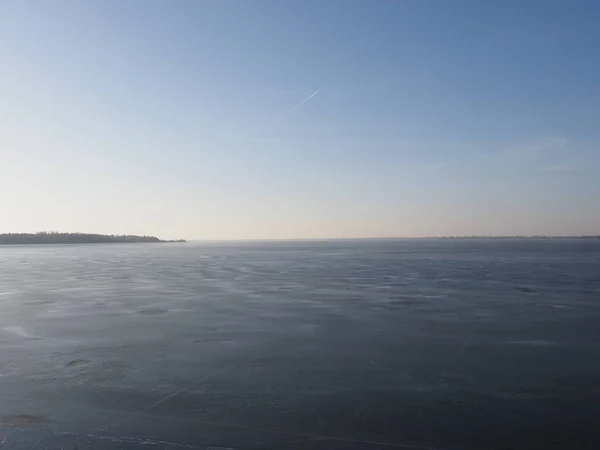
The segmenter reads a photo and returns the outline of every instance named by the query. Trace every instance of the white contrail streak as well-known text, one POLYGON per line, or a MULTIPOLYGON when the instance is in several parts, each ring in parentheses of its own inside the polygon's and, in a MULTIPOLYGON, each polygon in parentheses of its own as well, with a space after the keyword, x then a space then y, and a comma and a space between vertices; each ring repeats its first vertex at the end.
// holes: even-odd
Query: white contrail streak
POLYGON ((290 111, 291 112, 295 111, 297 109, 313 97, 319 93, 321 89, 318 89, 315 91, 307 97, 302 101, 293 107, 290 111))

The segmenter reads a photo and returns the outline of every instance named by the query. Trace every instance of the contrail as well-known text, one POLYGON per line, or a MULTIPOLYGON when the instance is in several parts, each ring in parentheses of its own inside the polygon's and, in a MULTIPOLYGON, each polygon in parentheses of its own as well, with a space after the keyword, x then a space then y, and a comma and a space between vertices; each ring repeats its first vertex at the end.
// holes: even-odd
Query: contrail
POLYGON ((318 89, 315 91, 307 97, 302 101, 293 107, 290 111, 291 112, 295 111, 297 109, 313 97, 319 93, 321 89, 318 89))

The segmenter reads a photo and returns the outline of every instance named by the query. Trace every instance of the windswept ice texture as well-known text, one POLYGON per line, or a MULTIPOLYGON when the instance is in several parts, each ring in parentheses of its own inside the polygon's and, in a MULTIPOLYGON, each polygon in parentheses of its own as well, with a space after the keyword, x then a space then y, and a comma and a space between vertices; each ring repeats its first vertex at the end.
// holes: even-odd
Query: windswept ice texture
POLYGON ((397 448, 478 450, 483 448, 548 449, 592 449, 600 439, 596 421, 599 416, 600 324, 600 240, 511 240, 412 240, 159 245, 28 247, 0 248, 0 329, 0 434, 10 449, 72 448, 141 450, 151 444, 168 449, 372 449, 397 448))

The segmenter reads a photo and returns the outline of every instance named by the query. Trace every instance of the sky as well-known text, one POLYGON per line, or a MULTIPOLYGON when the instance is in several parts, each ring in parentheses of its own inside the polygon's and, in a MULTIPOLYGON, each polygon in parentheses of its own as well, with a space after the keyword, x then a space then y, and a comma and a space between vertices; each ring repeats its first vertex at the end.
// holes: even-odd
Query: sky
POLYGON ((0 233, 50 230, 157 235, 164 238, 211 239, 289 239, 479 235, 600 235, 600 3, 595 0, 483 1, 225 0, 142 0, 62 1, 3 0, 0 4, 0 233))

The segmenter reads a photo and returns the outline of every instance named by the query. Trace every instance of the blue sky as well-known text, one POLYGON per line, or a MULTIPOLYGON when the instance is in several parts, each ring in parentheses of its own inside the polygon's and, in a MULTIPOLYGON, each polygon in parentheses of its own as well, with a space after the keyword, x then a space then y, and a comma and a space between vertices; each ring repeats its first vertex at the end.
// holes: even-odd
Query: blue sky
POLYGON ((332 1, 70 1, 52 2, 7 0, 0 7, 0 232, 51 230, 154 234, 166 237, 220 239, 539 234, 600 234, 600 26, 600 4, 595 1, 332 1))

